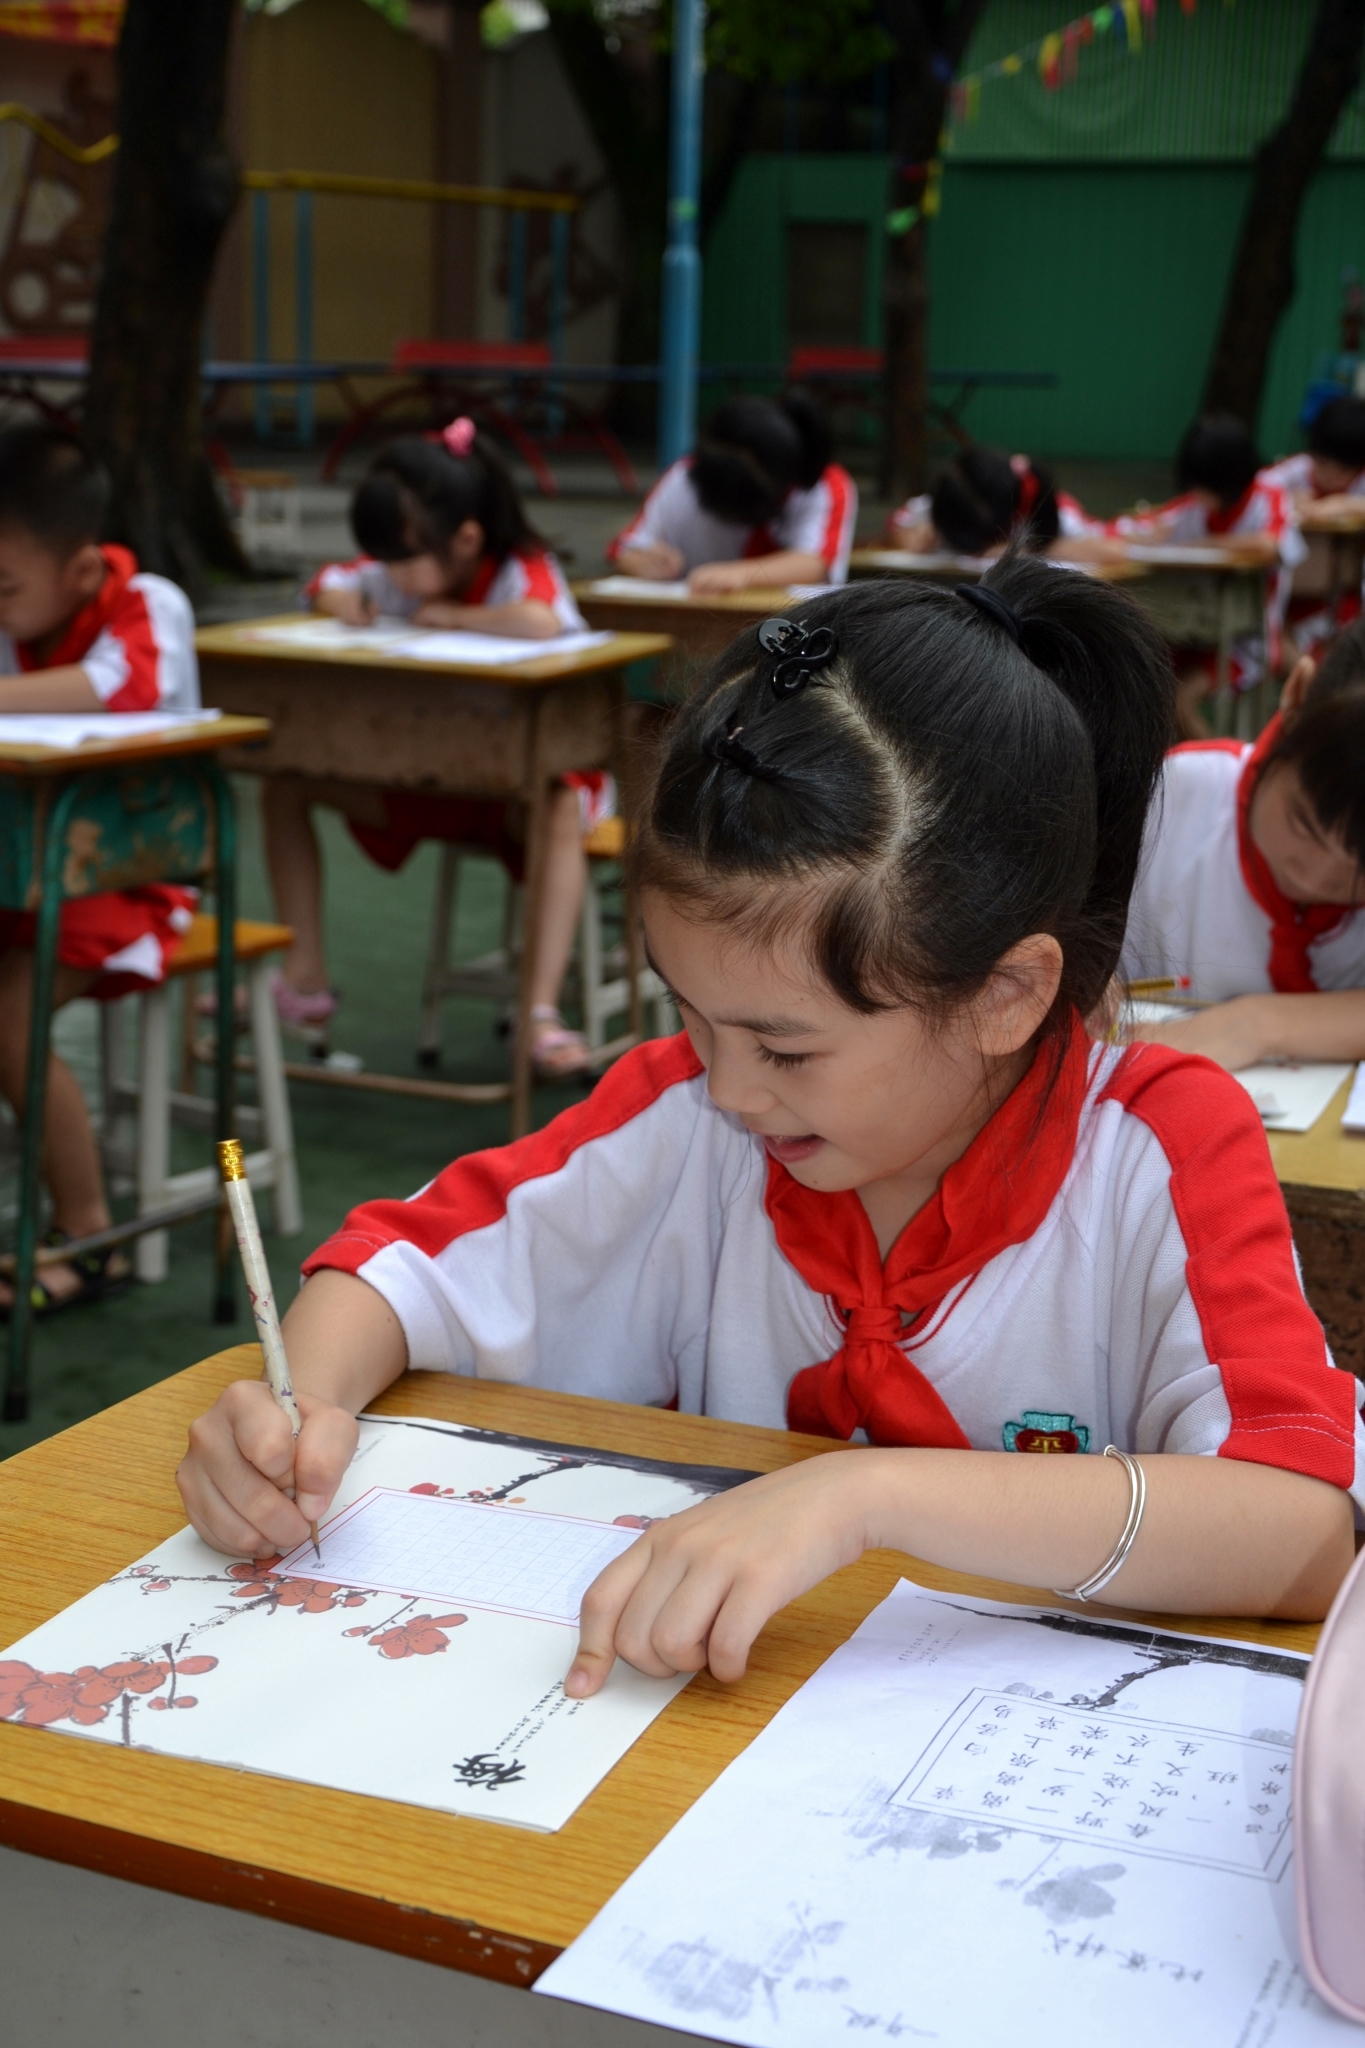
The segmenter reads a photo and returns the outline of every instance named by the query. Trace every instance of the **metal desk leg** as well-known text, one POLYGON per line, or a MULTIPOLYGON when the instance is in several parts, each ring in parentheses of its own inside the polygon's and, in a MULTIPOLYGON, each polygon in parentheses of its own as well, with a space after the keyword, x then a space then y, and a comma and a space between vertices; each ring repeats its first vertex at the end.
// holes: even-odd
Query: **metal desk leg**
MULTIPOLYGON (((218 1016, 215 1080, 215 1137, 220 1141, 235 1136, 235 968, 236 854, 235 809, 230 782, 216 762, 205 766, 203 781, 215 817, 215 886, 219 941, 216 973, 218 1016)), ((215 1278, 212 1317, 216 1324, 230 1324, 236 1319, 234 1240, 231 1221, 225 1203, 220 1206, 216 1240, 215 1278)))
POLYGON ((544 692, 537 691, 529 710, 528 765, 523 791, 526 820, 526 841, 522 939, 512 1077, 511 1136, 514 1140, 526 1135, 530 1126, 532 1073, 531 1056, 531 1010, 536 951, 541 925, 545 869, 548 792, 540 739, 544 692))
POLYGON ((67 823, 83 777, 69 783, 55 796, 46 826, 33 951, 33 975, 24 1115, 21 1134, 16 1253, 3 1414, 5 1422, 23 1421, 29 1412, 28 1371, 33 1315, 32 1291, 35 1272, 51 1025, 60 916, 63 898, 62 872, 67 823))

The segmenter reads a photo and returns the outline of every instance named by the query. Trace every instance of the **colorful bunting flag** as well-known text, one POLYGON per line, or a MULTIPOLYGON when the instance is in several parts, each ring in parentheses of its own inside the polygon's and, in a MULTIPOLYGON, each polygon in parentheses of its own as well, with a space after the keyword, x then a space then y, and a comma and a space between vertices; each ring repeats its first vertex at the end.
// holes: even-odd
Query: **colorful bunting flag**
MULTIPOLYGON (((1144 37, 1153 34, 1160 0, 1110 0, 1054 30, 1033 42, 955 80, 949 95, 949 121, 953 126, 978 119, 982 84, 1003 77, 1014 77, 1032 63, 1044 88, 1050 92, 1074 81, 1079 71, 1079 49, 1110 33, 1131 55, 1141 53, 1144 37)), ((1183 13, 1189 17, 1197 11, 1198 0, 1178 0, 1183 13)))

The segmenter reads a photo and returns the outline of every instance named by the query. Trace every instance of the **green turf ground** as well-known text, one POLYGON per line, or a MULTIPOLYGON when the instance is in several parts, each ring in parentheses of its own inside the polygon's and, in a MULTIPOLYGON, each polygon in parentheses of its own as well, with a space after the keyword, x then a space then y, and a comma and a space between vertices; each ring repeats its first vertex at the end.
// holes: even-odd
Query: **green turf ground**
MULTIPOLYGON (((120 1300, 68 1312, 38 1326, 33 1349, 31 1414, 25 1424, 0 1425, 0 1457, 7 1456, 250 1334, 243 1315, 233 1330, 211 1323, 212 1223, 204 1218, 172 1232, 170 1277, 158 1286, 137 1285, 120 1300)), ((268 1196, 260 1205, 280 1305, 293 1298, 300 1259, 335 1228, 357 1200, 412 1193, 455 1155, 506 1139, 506 1107, 465 1107, 294 1084, 291 1091, 304 1211, 303 1233, 285 1240, 270 1229, 268 1196)), ((385 875, 362 855, 334 815, 320 813, 328 879, 328 943, 332 972, 343 998, 333 1043, 361 1055, 369 1069, 412 1074, 419 989, 436 871, 437 850, 426 844, 398 876, 385 875)), ((446 1007, 444 1071, 453 1078, 505 1079, 508 1049, 493 1033, 493 1005, 463 1001, 446 1007)), ((495 945, 501 924, 502 874, 489 862, 467 866, 456 942, 462 955, 495 945)), ((242 915, 273 915, 264 875, 255 785, 244 778, 240 791, 242 915)), ((582 1094, 564 1087, 538 1089, 534 1112, 541 1123, 582 1094)), ((177 1136, 177 1165, 203 1158, 206 1139, 177 1136)), ((65 1032, 90 1040, 90 1024, 73 1013, 65 1032)))

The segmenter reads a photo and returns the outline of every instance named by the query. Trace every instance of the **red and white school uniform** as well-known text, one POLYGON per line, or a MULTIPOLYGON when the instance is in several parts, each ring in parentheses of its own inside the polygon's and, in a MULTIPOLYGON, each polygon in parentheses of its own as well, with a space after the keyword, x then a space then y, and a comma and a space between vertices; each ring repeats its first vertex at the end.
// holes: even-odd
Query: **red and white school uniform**
POLYGON ((367 1203, 306 1264, 358 1274, 387 1300, 402 1323, 412 1366, 849 1438, 861 1429, 873 1443, 1098 1454, 1110 1442, 1133 1451, 1231 1456, 1308 1473, 1365 1496, 1356 1380, 1334 1367, 1300 1285, 1286 1214, 1258 1116, 1240 1084, 1206 1061, 1161 1047, 1098 1048, 1074 1022, 1045 1115, 1039 1101, 1052 1062, 1043 1054, 883 1260, 857 1194, 805 1190, 740 1122, 711 1102, 702 1066, 685 1036, 636 1048, 607 1073, 590 1098, 519 1144, 459 1159, 411 1200, 367 1203))
MULTIPOLYGON (((513 552, 500 562, 488 554, 480 559, 470 583, 456 600, 463 605, 491 607, 536 600, 551 607, 563 631, 586 631, 586 625, 555 557, 549 550, 528 548, 513 552)), ((309 599, 324 591, 358 588, 384 617, 411 618, 428 600, 402 593, 384 563, 362 556, 349 562, 325 565, 305 588, 309 599)))
MULTIPOLYGON (((1361 588, 1341 591, 1334 607, 1325 603, 1320 595, 1290 596, 1287 617, 1297 649, 1320 658, 1337 635, 1361 615, 1365 578, 1363 573, 1361 588)), ((1341 492, 1325 493, 1317 489, 1313 475, 1313 456, 1302 451, 1274 465, 1264 473, 1275 480, 1293 499, 1322 497, 1328 495, 1365 496, 1365 470, 1360 471, 1341 492)))
MULTIPOLYGON (((1069 493, 1058 491, 1055 495, 1059 524, 1059 537, 1065 539, 1104 536, 1108 530, 1105 522, 1090 515, 1079 501, 1069 493)), ((1024 455, 1016 455, 1009 460, 1022 485, 1011 531, 1016 532, 1030 520, 1041 493, 1041 481, 1029 458, 1024 455)), ((912 497, 891 513, 887 523, 888 535, 895 541, 921 524, 932 521, 932 495, 924 493, 912 497)))
POLYGON ((684 558, 684 575, 708 563, 758 558, 789 550, 818 556, 824 563, 827 583, 846 583, 858 505, 857 487, 849 473, 838 464, 830 464, 810 489, 791 489, 775 519, 754 528, 719 518, 702 507, 692 477, 692 457, 674 463, 658 480, 635 519, 609 544, 608 558, 615 560, 631 549, 664 544, 677 548, 684 558))
MULTIPOLYGON (((109 714, 166 710, 192 712, 201 706, 192 609, 184 593, 168 579, 139 571, 134 556, 121 546, 102 546, 106 574, 98 595, 72 617, 56 646, 40 658, 31 646, 0 633, 0 673, 29 673, 79 664, 109 714)), ((158 983, 191 920, 196 891, 160 884, 75 899, 62 904, 57 957, 62 964, 101 975, 91 994, 109 1000, 158 983)), ((0 910, 0 951, 33 944, 34 915, 0 910)))
MULTIPOLYGON (((1196 545, 1212 537, 1269 534, 1276 542, 1280 564, 1270 580, 1265 609, 1263 634, 1240 636, 1233 642, 1230 669, 1231 687, 1244 690, 1253 687, 1265 673, 1267 646, 1273 663, 1279 662, 1280 641, 1286 618, 1294 569, 1307 557, 1307 546, 1300 529, 1290 493, 1270 468, 1259 471, 1239 499, 1229 506, 1210 510, 1195 492, 1187 492, 1145 513, 1123 514, 1109 523, 1107 530, 1119 537, 1140 542, 1156 540, 1173 545, 1196 545)), ((1215 657, 1206 654, 1205 664, 1212 675, 1215 657)))
MULTIPOLYGON (((462 798, 421 792, 383 791, 386 825, 379 827, 346 821, 353 837, 377 864, 389 871, 399 870, 424 839, 482 846, 501 860, 515 881, 523 879, 525 844, 513 832, 507 804, 499 799, 462 798)), ((588 630, 558 563, 548 550, 524 549, 499 562, 486 554, 457 602, 472 606, 495 606, 532 600, 551 606, 564 632, 588 630)), ((361 556, 348 563, 326 565, 310 582, 305 592, 311 599, 323 591, 359 588, 383 617, 411 618, 426 600, 402 593, 383 563, 361 556)), ((584 835, 615 812, 615 780, 605 769, 567 772, 559 780, 577 790, 584 835)))
POLYGON ((1330 905, 1297 905, 1282 895, 1248 830, 1251 800, 1262 768, 1282 728, 1276 715, 1254 747, 1234 740, 1199 741, 1176 746, 1166 758, 1161 789, 1151 809, 1138 877, 1131 902, 1121 968, 1124 978, 1188 977, 1194 997, 1215 1003, 1244 994, 1365 988, 1365 911, 1330 905))

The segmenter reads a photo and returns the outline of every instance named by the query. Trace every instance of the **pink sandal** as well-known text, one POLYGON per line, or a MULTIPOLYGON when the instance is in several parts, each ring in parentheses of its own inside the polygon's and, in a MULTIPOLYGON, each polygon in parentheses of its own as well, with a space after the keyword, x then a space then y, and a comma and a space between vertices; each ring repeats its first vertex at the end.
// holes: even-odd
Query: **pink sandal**
POLYGON ((592 1072, 592 1053, 584 1034, 564 1025, 560 1012, 553 1006, 535 1006, 530 1011, 532 1072, 537 1079, 548 1081, 575 1079, 592 1072))

